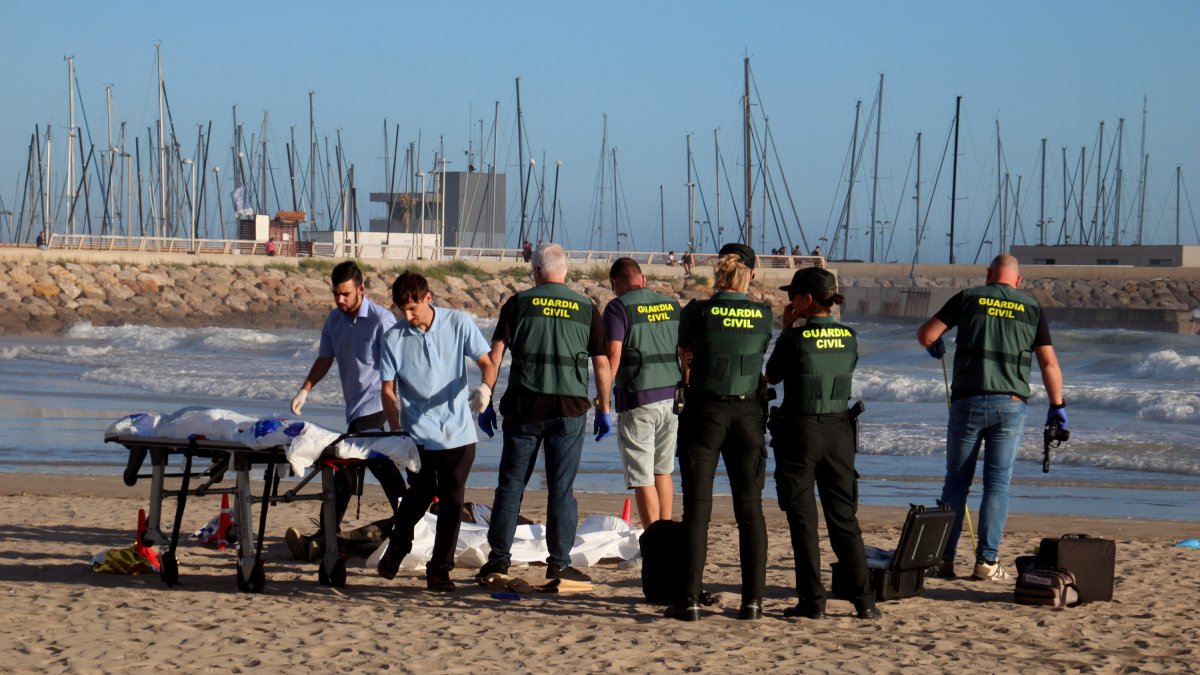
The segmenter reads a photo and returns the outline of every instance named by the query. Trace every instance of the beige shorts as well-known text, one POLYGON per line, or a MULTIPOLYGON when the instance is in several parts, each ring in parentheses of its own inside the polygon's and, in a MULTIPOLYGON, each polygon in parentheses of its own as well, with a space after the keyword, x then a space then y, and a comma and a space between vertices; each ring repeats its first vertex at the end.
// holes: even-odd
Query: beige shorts
POLYGON ((672 401, 668 399, 638 407, 618 414, 618 443, 621 454, 628 488, 654 486, 656 475, 670 475, 674 468, 677 441, 678 417, 672 411, 672 401))

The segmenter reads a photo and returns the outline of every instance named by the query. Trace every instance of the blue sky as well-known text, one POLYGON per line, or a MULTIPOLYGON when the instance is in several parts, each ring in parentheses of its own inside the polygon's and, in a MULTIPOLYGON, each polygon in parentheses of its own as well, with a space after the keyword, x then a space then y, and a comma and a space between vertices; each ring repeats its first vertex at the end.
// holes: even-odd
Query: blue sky
MULTIPOLYGON (((264 109, 270 113, 271 156, 280 195, 287 195, 284 142, 293 124, 303 151, 307 147, 308 91, 315 89, 317 134, 332 138, 340 128, 348 162, 355 163, 363 218, 383 215, 364 193, 384 189, 383 121, 400 126, 401 145, 422 136, 422 165, 430 168, 440 135, 453 170, 464 168, 468 135, 491 130, 494 101, 500 101, 498 161, 516 186, 514 77, 520 75, 526 128, 536 160, 563 161, 559 194, 570 247, 590 245, 603 114, 608 114, 610 146, 617 146, 623 196, 633 248, 659 249, 659 185, 665 192, 667 248, 687 246, 685 135, 691 131, 699 178, 713 220, 713 129, 720 128, 723 157, 735 189, 740 189, 742 56, 748 55, 769 124, 810 246, 833 235, 843 191, 856 99, 870 109, 881 72, 885 74, 877 221, 887 221, 888 259, 909 260, 913 256, 912 157, 916 131, 924 132, 922 188, 928 201, 957 95, 963 96, 957 258, 970 260, 984 239, 998 240, 995 219, 984 234, 996 196, 995 124, 999 120, 1010 180, 1022 175, 1021 219, 1027 240, 1035 238, 1040 138, 1048 138, 1047 210, 1056 223, 1061 217, 1061 152, 1067 145, 1071 172, 1084 145, 1093 171, 1098 124, 1106 121, 1105 154, 1110 152, 1119 117, 1125 117, 1123 228, 1137 187, 1143 94, 1149 97, 1146 243, 1173 241, 1175 166, 1181 165, 1185 180, 1184 241, 1195 243, 1186 197, 1200 210, 1200 74, 1200 2, 857 2, 353 3, 240 3, 6 2, 0 5, 0 58, 6 102, 0 121, 0 198, 13 210, 34 125, 53 124, 59 148, 68 115, 65 54, 74 54, 82 104, 98 146, 104 146, 105 85, 114 85, 115 115, 143 138, 156 118, 154 40, 161 40, 167 90, 185 156, 191 152, 198 124, 214 123, 210 162, 227 170, 233 104, 248 133, 257 133, 264 109)), ((870 137, 855 192, 849 256, 866 258, 874 137, 870 137)), ((945 261, 949 197, 947 164, 929 218, 921 261, 945 261)), ((724 226, 733 231, 732 205, 722 185, 724 226)), ((767 223, 767 247, 779 245, 774 224, 767 223)), ((515 229, 516 187, 509 194, 511 228, 515 229)), ((1095 187, 1089 183, 1085 196, 1089 220, 1095 187)))

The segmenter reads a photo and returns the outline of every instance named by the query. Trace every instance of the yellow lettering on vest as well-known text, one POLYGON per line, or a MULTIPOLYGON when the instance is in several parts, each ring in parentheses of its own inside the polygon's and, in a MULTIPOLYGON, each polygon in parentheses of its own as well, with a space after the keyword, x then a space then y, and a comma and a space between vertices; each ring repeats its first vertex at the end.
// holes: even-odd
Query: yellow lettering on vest
POLYGON ((723 326, 732 328, 749 329, 753 329, 754 327, 753 323, 748 319, 725 317, 722 322, 723 326))
POLYGON ((543 307, 543 315, 555 318, 570 318, 571 316, 570 312, 565 308, 547 307, 543 307))
POLYGON ((845 348, 844 342, 840 339, 818 339, 815 346, 819 349, 838 349, 845 348))
POLYGON ((578 303, 570 300, 553 298, 549 298, 533 297, 530 303, 535 306, 561 308, 577 311, 581 308, 578 303))
POLYGON ((838 327, 829 327, 827 328, 819 328, 805 329, 801 334, 803 338, 824 338, 847 337, 851 337, 852 333, 849 329, 838 327))
POLYGON ((662 313, 651 314, 647 316, 647 321, 652 322, 665 321, 670 320, 670 315, 666 312, 662 313))
POLYGON ((671 304, 663 303, 650 305, 636 305, 636 309, 639 314, 657 314, 670 311, 673 307, 671 304))
POLYGON ((1009 309, 1001 309, 994 307, 989 307, 986 313, 990 316, 993 316, 1001 318, 1014 319, 1015 317, 1014 312, 1009 309))
POLYGON ((710 308, 710 315, 717 316, 739 318, 763 318, 763 314, 761 310, 756 308, 734 308, 718 306, 714 306, 710 308))
MULTIPOLYGON (((1021 303, 1013 301, 1003 300, 985 297, 980 297, 977 303, 981 306, 1003 310, 1011 310, 1009 314, 1009 318, 1014 318, 1011 312, 1025 312, 1025 306, 1021 303)), ((989 310, 989 315, 996 316, 1004 316, 993 314, 989 310)))

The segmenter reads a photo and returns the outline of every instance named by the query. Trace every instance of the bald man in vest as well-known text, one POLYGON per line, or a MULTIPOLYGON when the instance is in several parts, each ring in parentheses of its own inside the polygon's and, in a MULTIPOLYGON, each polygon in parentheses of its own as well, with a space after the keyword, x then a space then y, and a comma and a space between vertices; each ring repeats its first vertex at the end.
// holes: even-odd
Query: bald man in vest
POLYGON ((999 255, 988 266, 986 285, 958 293, 917 330, 917 341, 939 361, 947 351, 941 335, 957 326, 947 443, 946 472, 941 499, 958 514, 937 570, 939 576, 955 577, 954 560, 968 494, 982 446, 983 472, 983 496, 978 520, 979 534, 972 579, 1004 582, 1013 578, 997 561, 1009 504, 1010 484, 1018 448, 1023 437, 1027 402, 1031 395, 1029 380, 1032 359, 1037 358, 1049 405, 1045 424, 1056 422, 1064 429, 1069 425, 1063 397, 1062 374, 1051 341, 1046 317, 1035 297, 1019 288, 1022 280, 1017 259, 1009 255, 999 255))

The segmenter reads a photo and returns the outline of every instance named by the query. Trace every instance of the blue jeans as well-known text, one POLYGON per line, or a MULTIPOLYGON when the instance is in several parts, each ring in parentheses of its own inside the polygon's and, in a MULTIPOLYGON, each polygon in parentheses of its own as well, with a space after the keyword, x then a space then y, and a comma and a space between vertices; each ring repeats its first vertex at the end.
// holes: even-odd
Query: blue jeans
POLYGON ((947 432, 946 472, 941 500, 954 510, 956 517, 943 555, 943 559, 953 559, 961 532, 967 498, 981 449, 983 445, 983 491, 981 508, 977 515, 978 537, 976 560, 996 561, 1008 510, 1011 479, 1018 449, 1023 436, 1026 411, 1026 403, 1009 395, 988 394, 961 398, 952 403, 947 432))
POLYGON ((576 417, 562 417, 530 423, 517 423, 505 419, 503 423, 503 447, 499 470, 499 481, 495 494, 488 534, 490 548, 489 562, 509 562, 524 490, 534 470, 539 447, 544 447, 548 497, 547 533, 549 554, 547 564, 565 566, 570 564, 570 550, 574 543, 578 523, 577 503, 573 493, 573 484, 580 464, 586 415, 576 417))

